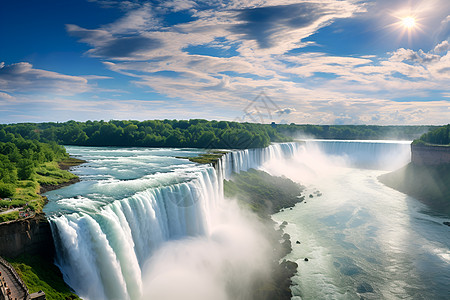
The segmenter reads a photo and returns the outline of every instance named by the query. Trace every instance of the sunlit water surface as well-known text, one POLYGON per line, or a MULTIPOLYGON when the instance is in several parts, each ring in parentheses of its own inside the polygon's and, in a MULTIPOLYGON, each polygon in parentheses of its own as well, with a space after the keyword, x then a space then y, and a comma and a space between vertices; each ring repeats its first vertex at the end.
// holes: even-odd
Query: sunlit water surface
POLYGON ((265 169, 273 174, 287 176, 307 186, 306 199, 292 209, 275 214, 273 218, 280 223, 288 221, 285 231, 291 235, 293 250, 286 258, 296 261, 299 265, 292 289, 296 299, 450 299, 450 227, 441 224, 449 218, 433 212, 415 199, 383 185, 376 178, 387 171, 378 169, 394 169, 409 161, 409 145, 404 143, 384 143, 376 142, 369 145, 356 142, 338 142, 333 146, 330 141, 308 141, 303 151, 287 163, 278 162, 266 165, 265 169), (378 166, 367 164, 371 157, 380 158, 378 166), (317 191, 323 194, 318 197, 317 191))
POLYGON ((177 149, 143 148, 97 147, 89 147, 67 146, 67 152, 88 162, 72 169, 72 173, 78 175, 82 181, 74 185, 47 193, 47 195, 51 201, 46 205, 44 210, 47 215, 87 212, 98 212, 102 207, 115 201, 124 199, 150 188, 169 186, 177 183, 189 181, 197 177, 196 172, 205 168, 184 159, 175 158, 182 157, 196 156, 204 151, 197 149, 177 149))

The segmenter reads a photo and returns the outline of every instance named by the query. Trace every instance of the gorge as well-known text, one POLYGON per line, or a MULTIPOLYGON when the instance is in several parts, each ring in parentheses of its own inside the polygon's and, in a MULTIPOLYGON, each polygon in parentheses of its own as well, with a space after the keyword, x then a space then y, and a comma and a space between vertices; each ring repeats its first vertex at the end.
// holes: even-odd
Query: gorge
POLYGON ((287 258, 300 264, 293 288, 294 297, 338 297, 357 300, 363 294, 368 299, 392 295, 409 295, 420 290, 422 295, 431 295, 437 298, 449 292, 447 288, 450 241, 446 238, 438 239, 446 228, 441 224, 444 217, 432 213, 414 199, 384 186, 376 181, 377 176, 406 164, 410 158, 409 143, 364 141, 307 141, 303 144, 295 143, 275 144, 266 148, 234 151, 223 156, 216 167, 196 164, 175 157, 199 155, 203 150, 183 149, 106 148, 67 147, 68 152, 89 162, 73 170, 82 181, 66 188, 47 193, 50 202, 44 209, 51 223, 57 250, 57 262, 67 283, 84 299, 140 299, 144 298, 185 299, 249 299, 253 281, 257 274, 267 274, 271 246, 261 233, 259 221, 231 200, 223 198, 222 181, 233 173, 256 167, 278 176, 283 175, 307 186, 313 197, 289 210, 274 215, 274 219, 280 223, 287 221, 286 231, 291 235, 293 244, 297 240, 302 241, 287 258), (395 277, 392 286, 382 287, 387 273, 395 277), (441 274, 439 278, 424 278, 431 271, 441 274), (407 248, 420 242, 422 246, 408 253, 407 248), (383 218, 382 213, 388 207, 392 214, 389 218, 383 218), (317 197, 316 188, 323 192, 323 196, 317 197), (309 257, 308 266, 302 261, 305 256, 309 257), (416 240, 410 241, 408 235, 416 240))

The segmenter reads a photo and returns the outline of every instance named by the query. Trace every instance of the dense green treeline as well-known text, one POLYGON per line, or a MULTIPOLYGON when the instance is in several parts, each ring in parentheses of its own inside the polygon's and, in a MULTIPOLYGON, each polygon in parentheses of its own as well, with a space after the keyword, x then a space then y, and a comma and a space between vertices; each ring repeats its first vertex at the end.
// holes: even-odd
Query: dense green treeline
POLYGON ((82 122, 70 121, 62 123, 24 123, 4 125, 0 125, 0 136, 10 134, 42 142, 53 142, 66 145, 99 146, 131 146, 154 147, 185 147, 238 149, 264 147, 273 142, 289 142, 292 138, 311 137, 329 139, 413 139, 428 131, 433 126, 383 126, 361 125, 312 125, 280 124, 276 125, 232 122, 226 121, 210 121, 199 119, 189 120, 164 120, 130 121, 115 120, 107 121, 92 121, 82 122))
POLYGON ((346 139, 351 140, 362 139, 360 140, 369 139, 378 140, 382 139, 405 140, 413 140, 429 130, 430 128, 434 128, 437 126, 389 126, 367 125, 298 125, 294 124, 286 125, 282 124, 277 126, 277 131, 285 135, 298 138, 309 137, 324 139, 346 139))
POLYGON ((208 148, 233 148, 238 149, 262 147, 266 147, 272 142, 281 142, 290 141, 290 139, 278 133, 272 126, 263 124, 242 123, 223 121, 210 121, 195 119, 193 120, 165 120, 135 121, 123 121, 113 120, 108 122, 102 121, 94 121, 80 122, 70 121, 63 123, 27 123, 4 125, 0 125, 0 132, 16 134, 28 139, 34 139, 44 142, 54 141, 60 144, 71 145, 96 146, 134 146, 157 147, 185 147, 208 148))
POLYGON ((427 133, 423 134, 420 138, 420 139, 414 141, 414 144, 425 144, 446 145, 450 145, 450 124, 443 126, 430 131, 427 133))
POLYGON ((19 135, 15 135, 11 133, 7 133, 3 130, 0 130, 0 198, 4 198, 13 197, 16 187, 17 181, 30 180, 35 173, 37 168, 44 163, 53 161, 67 156, 65 149, 54 142, 48 143, 42 143, 35 140, 25 139, 19 135))

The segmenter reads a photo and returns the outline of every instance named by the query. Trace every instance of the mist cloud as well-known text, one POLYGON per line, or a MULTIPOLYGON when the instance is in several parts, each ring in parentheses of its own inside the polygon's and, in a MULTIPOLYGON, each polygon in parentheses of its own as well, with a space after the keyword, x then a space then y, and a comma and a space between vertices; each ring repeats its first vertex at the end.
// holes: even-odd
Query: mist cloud
POLYGON ((218 210, 218 214, 213 217, 215 221, 209 236, 205 237, 198 237, 170 242, 157 251, 147 263, 143 271, 144 293, 144 299, 185 300, 244 300, 249 299, 252 292, 252 282, 256 279, 269 275, 269 265, 271 258, 271 248, 263 233, 263 226, 256 220, 255 216, 241 210, 236 203, 228 201, 222 201, 223 206, 218 210))

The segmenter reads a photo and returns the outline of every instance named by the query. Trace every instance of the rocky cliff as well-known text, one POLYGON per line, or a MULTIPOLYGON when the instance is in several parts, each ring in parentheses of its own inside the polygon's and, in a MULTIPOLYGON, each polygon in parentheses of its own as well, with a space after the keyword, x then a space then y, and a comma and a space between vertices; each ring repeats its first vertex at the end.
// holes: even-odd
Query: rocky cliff
POLYGON ((0 256, 2 256, 14 258, 22 254, 41 255, 45 257, 53 257, 55 250, 50 226, 43 213, 29 218, 3 223, 0 224, 0 256))
POLYGON ((437 165, 448 164, 450 163, 450 147, 448 146, 417 145, 411 144, 411 154, 412 152, 411 160, 413 164, 420 165, 433 166, 437 165))

